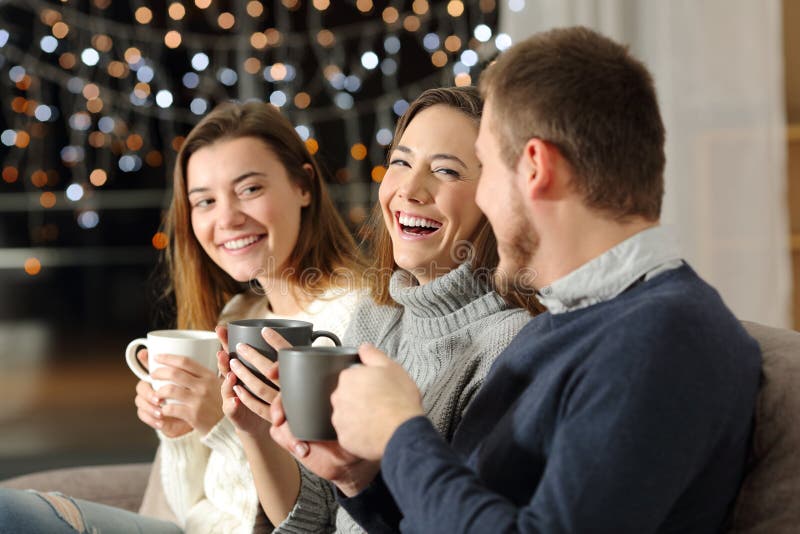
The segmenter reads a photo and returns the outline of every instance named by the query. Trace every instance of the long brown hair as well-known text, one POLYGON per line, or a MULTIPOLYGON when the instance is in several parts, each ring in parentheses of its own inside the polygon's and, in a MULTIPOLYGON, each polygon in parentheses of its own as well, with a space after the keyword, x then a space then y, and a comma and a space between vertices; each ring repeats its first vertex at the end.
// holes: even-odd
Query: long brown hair
POLYGON ((272 105, 259 102, 249 102, 244 104, 226 103, 215 108, 192 129, 178 153, 174 172, 172 202, 165 221, 165 231, 170 238, 165 257, 170 276, 171 289, 176 300, 178 328, 213 329, 223 307, 230 298, 243 290, 243 284, 236 281, 210 259, 198 242, 192 230, 186 183, 188 161, 195 152, 218 141, 248 137, 261 140, 274 152, 284 166, 290 179, 305 191, 310 192, 311 204, 302 208, 299 236, 285 267, 288 281, 295 287, 309 295, 319 296, 333 285, 333 280, 343 269, 350 274, 347 281, 359 281, 362 268, 362 261, 352 236, 333 205, 323 181, 321 169, 289 121, 272 105), (304 165, 310 165, 314 172, 308 172, 304 165))
MULTIPOLYGON (((381 207, 378 202, 374 207, 362 233, 370 244, 371 274, 368 281, 372 298, 378 303, 384 305, 398 306, 389 293, 390 274, 399 268, 394 259, 391 237, 383 219, 381 207)), ((451 107, 462 113, 474 122, 477 128, 481 120, 483 100, 475 87, 449 87, 428 89, 412 102, 407 110, 397 122, 393 139, 387 154, 388 159, 391 155, 409 124, 421 111, 436 105, 443 105, 451 107)), ((470 262, 474 272, 483 274, 493 272, 499 263, 496 238, 486 216, 482 215, 474 234, 470 240, 471 246, 467 249, 452 250, 453 256, 470 262)), ((515 290, 510 290, 504 297, 511 305, 524 308, 533 314, 542 309, 532 293, 525 295, 515 290)), ((493 285, 491 275, 485 281, 493 285)))

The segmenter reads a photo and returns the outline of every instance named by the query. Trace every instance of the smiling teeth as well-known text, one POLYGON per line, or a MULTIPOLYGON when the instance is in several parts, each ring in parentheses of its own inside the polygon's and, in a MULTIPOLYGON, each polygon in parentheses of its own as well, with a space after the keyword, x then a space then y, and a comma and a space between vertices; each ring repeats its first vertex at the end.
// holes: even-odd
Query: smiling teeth
POLYGON ((404 215, 399 215, 398 219, 400 224, 404 226, 411 227, 416 227, 431 228, 438 229, 443 225, 440 223, 435 221, 417 217, 412 217, 404 215))
POLYGON ((251 236, 253 237, 244 238, 236 240, 228 241, 223 244, 224 248, 231 250, 235 250, 243 248, 257 241, 260 238, 257 236, 251 236))

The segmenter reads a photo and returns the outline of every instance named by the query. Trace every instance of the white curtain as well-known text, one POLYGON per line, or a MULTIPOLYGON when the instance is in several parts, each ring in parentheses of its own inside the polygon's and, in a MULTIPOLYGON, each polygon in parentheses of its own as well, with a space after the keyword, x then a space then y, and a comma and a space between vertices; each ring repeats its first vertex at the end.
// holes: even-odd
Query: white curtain
POLYGON ((791 273, 786 164, 786 123, 784 97, 781 0, 500 0, 500 30, 510 35, 514 44, 535 32, 562 26, 585 25, 631 47, 632 52, 647 64, 654 77, 667 133, 666 192, 661 219, 677 238, 688 261, 701 276, 716 287, 737 317, 780 327, 791 326, 791 273))

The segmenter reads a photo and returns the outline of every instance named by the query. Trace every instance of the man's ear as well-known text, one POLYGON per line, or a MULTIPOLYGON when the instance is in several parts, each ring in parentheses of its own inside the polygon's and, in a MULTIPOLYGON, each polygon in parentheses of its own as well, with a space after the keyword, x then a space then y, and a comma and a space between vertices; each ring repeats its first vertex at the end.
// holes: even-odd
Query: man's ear
POLYGON ((531 138, 524 146, 517 168, 517 172, 522 184, 523 190, 529 198, 541 198, 547 194, 552 183, 554 158, 553 147, 539 138, 531 138))

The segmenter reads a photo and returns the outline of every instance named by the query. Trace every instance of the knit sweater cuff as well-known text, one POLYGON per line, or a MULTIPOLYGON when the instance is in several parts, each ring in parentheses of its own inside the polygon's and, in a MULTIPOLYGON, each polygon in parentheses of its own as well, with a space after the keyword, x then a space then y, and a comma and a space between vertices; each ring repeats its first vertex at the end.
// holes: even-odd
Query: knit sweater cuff
POLYGON ((201 443, 230 460, 246 462, 242 446, 232 423, 224 416, 207 434, 200 439, 201 443))
POLYGON ((294 507, 287 518, 273 532, 280 533, 302 534, 310 532, 320 533, 325 532, 333 532, 335 528, 335 514, 337 507, 332 487, 330 483, 307 470, 301 463, 299 465, 301 477, 300 492, 294 507))
POLYGON ((349 498, 336 489, 336 495, 337 501, 348 514, 366 531, 370 533, 397 532, 402 515, 394 501, 386 486, 380 471, 373 481, 363 490, 358 494, 349 498))
POLYGON ((190 509, 203 496, 203 478, 210 450, 201 443, 196 431, 192 431, 184 435, 174 438, 167 437, 163 433, 158 432, 161 443, 162 456, 161 463, 161 479, 166 499, 181 524, 183 524, 190 509))

